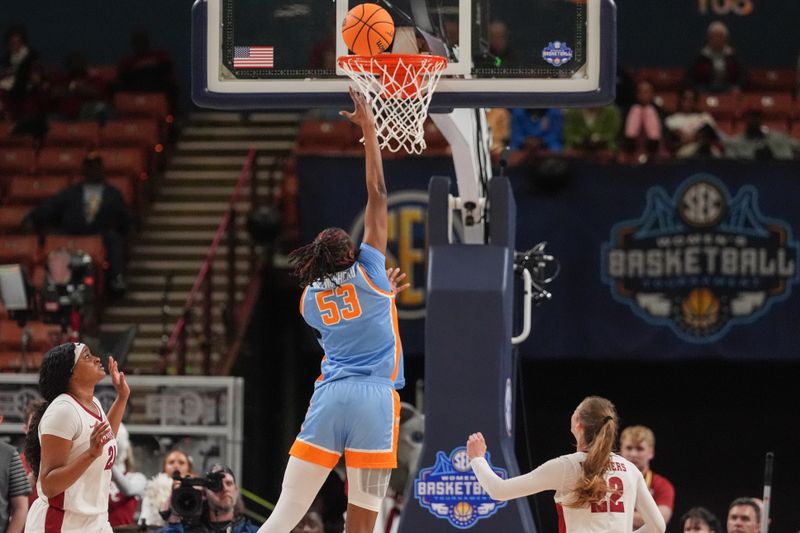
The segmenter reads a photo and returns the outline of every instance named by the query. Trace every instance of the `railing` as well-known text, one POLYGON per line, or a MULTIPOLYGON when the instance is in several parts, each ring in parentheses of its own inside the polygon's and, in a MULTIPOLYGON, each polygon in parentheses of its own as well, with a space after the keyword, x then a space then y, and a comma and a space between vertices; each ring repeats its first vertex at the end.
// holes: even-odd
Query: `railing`
MULTIPOLYGON (((250 184, 248 189, 252 210, 256 207, 258 200, 258 187, 256 169, 256 150, 250 149, 230 198, 228 208, 218 226, 203 263, 188 295, 179 318, 168 339, 161 349, 161 372, 165 374, 168 368, 170 355, 175 354, 176 373, 182 375, 186 373, 187 355, 188 326, 192 321, 192 316, 198 297, 202 294, 201 322, 202 328, 202 339, 200 345, 202 356, 202 375, 212 375, 212 343, 214 318, 212 300, 213 288, 213 262, 220 244, 225 236, 227 245, 226 264, 227 268, 225 336, 227 342, 234 336, 236 299, 237 248, 237 217, 236 204, 243 192, 245 185, 250 184)), ((250 246, 248 274, 253 274, 256 259, 255 244, 251 242, 250 246)))

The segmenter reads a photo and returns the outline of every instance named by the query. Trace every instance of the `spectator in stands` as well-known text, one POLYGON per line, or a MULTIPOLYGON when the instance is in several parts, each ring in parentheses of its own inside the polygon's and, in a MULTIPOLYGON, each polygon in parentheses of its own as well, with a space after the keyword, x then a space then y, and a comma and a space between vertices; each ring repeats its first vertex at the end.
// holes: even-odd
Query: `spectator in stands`
POLYGON ((760 531, 761 509, 757 502, 751 498, 742 497, 734 500, 729 507, 727 519, 727 533, 757 533, 760 531))
POLYGON ((490 23, 488 30, 488 53, 481 55, 477 61, 476 66, 482 68, 511 68, 520 66, 520 59, 517 53, 509 44, 509 32, 507 24, 502 21, 497 20, 490 23))
POLYGON ((161 92, 166 93, 171 112, 174 112, 177 101, 177 88, 175 81, 172 61, 166 51, 151 48, 149 35, 145 30, 139 29, 132 32, 130 40, 132 54, 122 59, 118 66, 119 90, 134 92, 161 92))
POLYGON ((683 533, 724 533, 717 517, 708 510, 702 507, 694 507, 685 513, 681 519, 682 529, 683 533))
MULTIPOLYGON (((653 431, 647 427, 639 425, 626 427, 620 435, 620 454, 626 459, 634 463, 641 472, 650 491, 666 523, 668 523, 674 509, 675 489, 668 479, 652 471, 650 464, 655 454, 655 439, 653 431)), ((637 512, 634 517, 634 529, 641 527, 644 522, 637 512)))
POLYGON ((653 85, 649 81, 642 80, 637 85, 637 101, 630 109, 625 119, 624 132, 624 151, 630 155, 638 155, 638 162, 644 162, 656 156, 661 148, 663 131, 662 127, 661 110, 654 100, 655 96, 653 85))
POLYGON ((729 38, 729 31, 726 25, 719 21, 714 21, 709 26, 707 32, 707 42, 700 52, 689 72, 691 84, 700 92, 713 92, 718 93, 739 90, 744 80, 744 70, 733 48, 728 44, 729 38))
MULTIPOLYGON (((14 447, 0 440, 0 532, 11 533, 22 533, 24 528, 28 509, 28 495, 32 492, 18 452, 14 447)), ((3 420, 3 415, 0 411, 0 425, 3 420)))
POLYGON ((606 161, 611 160, 618 146, 621 124, 621 117, 619 108, 613 103, 601 108, 568 109, 564 114, 564 130, 565 152, 606 161))
POLYGON ((697 91, 688 87, 681 92, 678 104, 678 110, 665 119, 668 141, 672 150, 678 158, 708 157, 717 158, 724 154, 724 148, 718 135, 716 122, 711 114, 699 108, 699 100, 697 91))
POLYGON ((52 86, 48 78, 43 64, 37 60, 33 62, 29 70, 26 82, 11 104, 9 111, 15 123, 13 133, 23 135, 32 135, 37 147, 44 141, 48 128, 48 116, 53 106, 52 86))
POLYGON ((208 473, 220 472, 224 474, 222 482, 222 488, 218 493, 207 488, 203 488, 205 499, 203 514, 198 521, 189 521, 175 514, 170 505, 167 526, 163 529, 163 533, 208 533, 225 531, 231 533, 257 533, 258 527, 250 522, 241 513, 239 489, 232 471, 228 467, 218 464, 211 467, 208 473))
POLYGON ((628 109, 636 102, 636 84, 633 75, 628 68, 618 64, 616 75, 616 92, 615 103, 619 108, 623 116, 627 114, 628 109))
POLYGON ((563 148, 563 116, 561 110, 554 108, 549 109, 512 109, 511 114, 511 135, 510 146, 513 151, 509 164, 513 166, 525 160, 529 155, 544 152, 560 153, 563 148))
POLYGON ((56 112, 58 118, 64 120, 96 120, 101 122, 105 120, 108 112, 106 88, 104 81, 89 76, 88 64, 85 54, 80 51, 73 51, 65 56, 65 77, 55 84, 54 95, 57 101, 56 112))
POLYGON ((147 479, 143 474, 134 471, 134 464, 129 432, 121 422, 117 435, 117 453, 112 470, 111 488, 109 494, 109 523, 113 528, 135 524, 135 515, 139 508, 139 504, 147 483, 147 479))
POLYGON ((755 108, 746 110, 744 117, 746 124, 745 131, 740 135, 731 137, 725 140, 726 154, 733 159, 756 160, 754 161, 789 160, 800 156, 800 140, 790 137, 784 133, 771 130, 763 123, 763 113, 760 109, 755 108))
POLYGON ((181 477, 191 476, 193 465, 191 457, 184 450, 174 449, 165 455, 162 462, 162 471, 148 480, 142 500, 141 510, 139 520, 140 524, 148 526, 162 526, 166 524, 160 513, 165 502, 169 500, 172 488, 173 478, 173 472, 178 471, 181 477))
POLYGON ((49 225, 58 233, 72 235, 102 235, 109 265, 110 287, 113 293, 122 293, 125 289, 124 272, 127 238, 131 230, 132 219, 121 193, 117 188, 105 182, 105 176, 102 159, 97 152, 90 152, 83 161, 83 169, 84 181, 69 187, 43 202, 28 214, 26 218, 32 222, 39 232, 49 225))
POLYGON ((325 533, 325 529, 323 523, 322 518, 319 512, 312 508, 306 514, 294 529, 292 529, 291 533, 325 533))
POLYGON ((0 91, 6 92, 12 99, 19 95, 24 89, 28 81, 31 67, 38 58, 38 54, 29 47, 26 29, 21 26, 12 26, 6 31, 5 36, 6 53, 0 59, 0 91))
POLYGON ((511 120, 511 115, 508 109, 502 108, 492 108, 487 110, 486 117, 490 130, 492 139, 490 147, 490 153, 493 158, 499 158, 508 145, 510 140, 511 130, 510 124, 511 120))

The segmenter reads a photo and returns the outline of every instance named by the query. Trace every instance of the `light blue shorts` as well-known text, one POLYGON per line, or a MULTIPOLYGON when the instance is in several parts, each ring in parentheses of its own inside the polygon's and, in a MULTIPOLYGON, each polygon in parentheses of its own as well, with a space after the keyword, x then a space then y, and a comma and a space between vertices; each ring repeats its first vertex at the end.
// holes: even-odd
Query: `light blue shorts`
POLYGON ((400 407, 399 395, 388 380, 358 377, 348 377, 321 385, 313 393, 307 413, 299 434, 289 453, 293 456, 332 469, 344 452, 346 465, 355 468, 396 468, 400 407))

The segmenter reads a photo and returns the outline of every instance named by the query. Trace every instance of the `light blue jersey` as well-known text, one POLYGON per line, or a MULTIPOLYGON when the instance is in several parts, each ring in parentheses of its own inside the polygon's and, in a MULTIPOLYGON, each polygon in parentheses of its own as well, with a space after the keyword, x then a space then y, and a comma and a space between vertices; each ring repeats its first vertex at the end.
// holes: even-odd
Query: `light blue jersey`
POLYGON ((404 387, 403 357, 394 295, 386 273, 384 255, 366 243, 362 243, 357 261, 349 268, 335 274, 332 278, 308 286, 301 297, 300 311, 305 321, 320 334, 319 341, 325 353, 321 366, 321 374, 317 381, 316 386, 350 376, 370 377, 391 384, 397 389, 404 387))

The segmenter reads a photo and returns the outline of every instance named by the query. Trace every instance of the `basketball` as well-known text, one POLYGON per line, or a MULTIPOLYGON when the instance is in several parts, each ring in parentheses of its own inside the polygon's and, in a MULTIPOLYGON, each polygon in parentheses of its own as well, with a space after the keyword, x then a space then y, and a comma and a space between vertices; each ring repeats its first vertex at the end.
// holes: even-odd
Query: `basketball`
POLYGON ((370 3, 364 3, 356 6, 349 11, 342 24, 342 36, 349 50, 358 55, 370 56, 379 54, 386 51, 393 41, 395 30, 394 22, 387 11, 376 4, 370 3))

